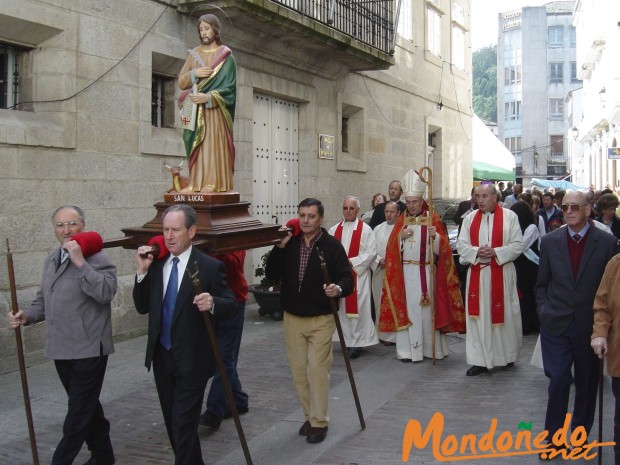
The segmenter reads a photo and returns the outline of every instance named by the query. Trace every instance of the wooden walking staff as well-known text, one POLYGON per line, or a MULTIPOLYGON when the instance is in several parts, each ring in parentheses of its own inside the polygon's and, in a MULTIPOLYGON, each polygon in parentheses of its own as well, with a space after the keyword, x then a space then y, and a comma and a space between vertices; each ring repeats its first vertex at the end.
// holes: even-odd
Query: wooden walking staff
MULTIPOLYGON (((333 316, 335 321, 340 343, 343 354, 348 375, 351 386, 354 399, 362 430, 365 430, 365 422, 361 408, 361 406, 355 383, 345 342, 341 324, 339 319, 338 310, 335 298, 328 298, 333 316)), ((331 282, 326 262, 322 253, 317 246, 316 249, 319 259, 325 285, 329 286, 331 282)))
MULTIPOLYGON (((243 431, 238 412, 230 384, 220 352, 217 346, 215 331, 210 317, 208 312, 202 312, 205 325, 211 344, 212 348, 221 377, 228 402, 246 461, 247 465, 253 465, 246 439, 243 431)), ((192 273, 189 269, 189 263, 186 271, 192 282, 196 295, 203 293, 202 285, 198 277, 199 271, 197 262, 195 262, 195 271, 192 273)))
MULTIPOLYGON (((434 292, 435 284, 435 276, 434 243, 435 236, 430 236, 429 240, 430 244, 430 257, 431 277, 429 287, 429 296, 431 304, 432 328, 432 334, 431 338, 432 342, 432 363, 434 366, 436 361, 435 356, 436 341, 435 322, 435 296, 434 292)), ((428 216, 428 225, 432 226, 434 214, 432 187, 433 177, 432 168, 425 166, 420 169, 419 176, 421 181, 427 184, 428 188, 428 203, 429 207, 428 216)))
MULTIPOLYGON (((39 465, 39 461, 33 422, 26 372, 25 360, 22 343, 21 329, 18 325, 15 329, 16 342, 21 378, 22 389, 27 420, 30 443, 33 461, 33 465, 39 465)), ((7 264, 9 279, 12 308, 13 316, 18 312, 16 288, 12 255, 9 245, 9 240, 6 238, 7 254, 7 264)))

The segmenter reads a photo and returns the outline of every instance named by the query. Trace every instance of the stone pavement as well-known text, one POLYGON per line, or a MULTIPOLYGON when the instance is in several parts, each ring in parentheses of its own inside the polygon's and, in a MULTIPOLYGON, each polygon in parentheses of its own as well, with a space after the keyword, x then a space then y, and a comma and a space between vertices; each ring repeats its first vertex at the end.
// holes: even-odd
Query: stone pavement
MULTIPOLYGON (((419 420, 424 428, 437 410, 445 416, 444 436, 474 434, 480 437, 487 432, 493 417, 498 421, 496 437, 506 429, 516 435, 520 422, 532 423, 533 436, 544 428, 547 380, 542 371, 528 365, 537 337, 526 336, 519 361, 514 368, 498 370, 472 378, 466 377, 465 346, 463 336, 449 335, 451 356, 433 366, 429 360, 414 364, 404 364, 396 360, 394 348, 379 345, 366 349, 361 357, 352 362, 367 429, 361 431, 339 345, 335 345, 330 397, 330 428, 326 440, 319 444, 309 444, 296 433, 304 420, 291 381, 283 343, 281 323, 258 315, 256 306, 248 306, 239 366, 242 383, 250 398, 250 412, 240 417, 254 465, 384 465, 401 464, 403 433, 409 419, 419 420)), ((143 365, 146 337, 140 337, 116 344, 116 352, 110 358, 101 399, 112 428, 112 439, 118 465, 171 465, 174 459, 165 432, 152 376, 143 365)), ((40 460, 40 464, 48 464, 61 434, 66 399, 52 362, 28 368, 28 377, 40 460)), ((0 465, 23 465, 32 464, 19 373, 0 375, 0 465)), ((218 431, 211 433, 202 426, 200 432, 205 463, 221 465, 241 465, 245 463, 233 421, 225 420, 218 431)), ((518 457, 462 460, 467 465, 524 465, 541 463, 534 454, 518 457)), ((609 378, 605 378, 604 440, 611 441, 613 425, 613 400, 609 378)), ((435 458, 430 444, 421 450, 413 447, 407 464, 440 464, 435 458)), ((613 452, 611 448, 603 448, 603 464, 613 464, 613 452)), ((88 451, 84 448, 75 463, 79 465, 89 459, 88 451)), ((595 464, 595 460, 570 460, 572 464, 595 464)), ((598 416, 590 438, 598 437, 598 416)))

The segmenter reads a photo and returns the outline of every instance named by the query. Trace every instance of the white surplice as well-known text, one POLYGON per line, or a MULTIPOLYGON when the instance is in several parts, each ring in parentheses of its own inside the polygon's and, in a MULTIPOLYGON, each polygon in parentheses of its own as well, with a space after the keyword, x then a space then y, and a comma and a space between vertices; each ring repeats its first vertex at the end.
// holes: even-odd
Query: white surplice
MULTIPOLYGON (((383 282, 385 271, 385 267, 380 265, 381 260, 384 260, 388 241, 394 227, 394 224, 390 225, 385 221, 376 227, 373 232, 375 239, 377 254, 371 265, 372 273, 372 293, 375 305, 376 323, 376 327, 378 326, 380 314, 383 282)), ((378 336, 380 340, 390 342, 396 342, 396 333, 392 332, 380 332, 377 330, 378 336)))
MULTIPOLYGON (((346 347, 365 347, 379 343, 377 333, 371 317, 371 275, 370 266, 376 255, 376 247, 372 229, 357 218, 354 222, 342 222, 343 226, 341 242, 348 255, 348 253, 353 233, 361 222, 363 227, 358 256, 349 258, 353 270, 357 276, 357 295, 358 313, 357 317, 350 317, 346 315, 345 306, 345 299, 340 299, 339 315, 345 341, 346 347)), ((339 223, 329 230, 329 234, 333 236, 339 223)), ((334 340, 338 340, 338 334, 334 333, 334 340)))
MULTIPOLYGON (((469 317, 468 299, 466 297, 466 356, 468 364, 491 368, 495 366, 504 366, 517 360, 522 344, 522 327, 516 283, 516 271, 513 262, 523 251, 524 243, 517 215, 510 210, 504 209, 502 235, 504 245, 495 249, 497 263, 502 265, 504 292, 504 324, 492 326, 491 321, 491 266, 486 266, 480 270, 479 308, 481 313, 478 318, 469 317)), ((457 243, 457 248, 461 261, 470 264, 487 263, 491 260, 476 257, 479 247, 471 244, 470 230, 476 212, 472 212, 464 219, 457 243)), ((483 213, 479 234, 479 245, 491 245, 494 213, 483 213)), ((469 290, 471 270, 467 274, 467 295, 478 290, 469 290)))
MULTIPOLYGON (((396 350, 398 359, 410 359, 414 361, 422 361, 424 357, 433 358, 432 346, 433 326, 431 305, 425 306, 419 305, 422 294, 421 283, 421 268, 419 264, 407 263, 412 261, 429 263, 425 267, 428 297, 432 299, 431 294, 431 281, 434 277, 431 271, 430 261, 431 257, 430 242, 427 233, 426 242, 426 256, 421 259, 420 254, 420 249, 422 242, 422 225, 409 225, 405 228, 414 231, 412 235, 401 241, 402 247, 403 273, 405 285, 408 318, 412 325, 396 333, 396 350)), ((442 359, 448 355, 448 348, 446 335, 435 330, 435 359, 442 359)), ((433 246, 435 255, 439 254, 440 236, 436 234, 433 246)))

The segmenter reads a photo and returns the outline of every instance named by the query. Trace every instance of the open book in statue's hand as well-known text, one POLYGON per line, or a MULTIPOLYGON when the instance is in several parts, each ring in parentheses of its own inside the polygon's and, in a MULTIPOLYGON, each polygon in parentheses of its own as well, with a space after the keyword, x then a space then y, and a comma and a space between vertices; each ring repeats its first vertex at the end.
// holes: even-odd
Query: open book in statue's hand
MULTIPOLYGON (((181 106, 180 113, 181 124, 183 128, 191 131, 195 131, 197 108, 197 104, 193 103, 189 97, 190 93, 186 93, 186 94, 181 106)), ((194 84, 191 90, 191 94, 195 94, 198 93, 197 86, 198 85, 194 84)))

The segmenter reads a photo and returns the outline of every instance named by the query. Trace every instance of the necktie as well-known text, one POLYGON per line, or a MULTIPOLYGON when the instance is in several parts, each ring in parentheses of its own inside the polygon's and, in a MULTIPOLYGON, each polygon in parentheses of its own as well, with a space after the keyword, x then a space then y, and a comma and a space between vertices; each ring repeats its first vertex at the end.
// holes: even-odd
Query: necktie
POLYGON ((160 336, 160 344, 167 350, 171 350, 171 326, 178 290, 178 270, 177 265, 179 261, 179 257, 174 257, 166 291, 162 307, 162 312, 160 336))
POLYGON ((581 237, 579 234, 575 234, 572 236, 575 241, 578 242, 580 241, 581 237))

